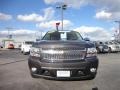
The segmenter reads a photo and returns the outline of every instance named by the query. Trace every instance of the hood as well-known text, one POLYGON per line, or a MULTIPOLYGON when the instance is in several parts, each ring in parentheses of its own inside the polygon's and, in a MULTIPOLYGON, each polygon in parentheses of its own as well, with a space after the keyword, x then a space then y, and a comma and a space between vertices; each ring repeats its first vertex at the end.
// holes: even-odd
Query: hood
POLYGON ((87 42, 83 40, 84 41, 76 41, 78 40, 74 41, 54 41, 50 40, 52 41, 48 40, 47 41, 43 41, 37 42, 34 43, 34 46, 40 48, 51 48, 49 47, 53 48, 66 47, 76 47, 85 48, 89 48, 94 47, 94 44, 91 42, 87 42))

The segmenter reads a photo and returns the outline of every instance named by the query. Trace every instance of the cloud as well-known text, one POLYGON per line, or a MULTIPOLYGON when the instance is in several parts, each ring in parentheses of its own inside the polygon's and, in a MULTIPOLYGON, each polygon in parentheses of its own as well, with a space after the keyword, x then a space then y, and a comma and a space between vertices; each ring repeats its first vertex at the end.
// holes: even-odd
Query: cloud
POLYGON ((47 4, 50 4, 60 2, 60 0, 56 1, 58 0, 45 0, 43 1, 47 4))
POLYGON ((12 16, 4 13, 0 13, 0 20, 8 20, 12 19, 12 16))
POLYGON ((25 14, 27 15, 19 15, 17 16, 18 20, 24 21, 28 22, 27 21, 39 22, 37 21, 44 21, 44 18, 41 16, 35 13, 33 13, 29 15, 25 14))
MULTIPOLYGON (((10 35, 12 35, 12 37, 15 41, 19 42, 27 40, 27 41, 31 41, 34 40, 35 41, 38 36, 37 37, 38 33, 37 30, 33 30, 23 29, 19 29, 17 30, 13 30, 9 32, 10 35)), ((0 41, 1 41, 8 38, 8 32, 7 30, 3 30, 1 31, 0 32, 0 41)), ((40 35, 40 34, 39 33, 39 35, 40 35)))
POLYGON ((60 5, 58 4, 63 3, 67 4, 68 7, 79 8, 83 6, 90 5, 90 6, 94 6, 96 9, 96 14, 95 15, 96 19, 108 20, 112 20, 119 19, 120 17, 120 0, 113 0, 115 1, 111 0, 45 0, 43 1, 47 4, 51 4, 60 5))
POLYGON ((110 12, 116 12, 120 11, 120 0, 113 0, 115 1, 111 0, 90 0, 89 3, 95 6, 99 9, 104 10, 106 10, 110 12))
POLYGON ((96 12, 97 10, 96 15, 97 19, 111 20, 115 20, 116 18, 116 20, 120 18, 120 0, 113 0, 115 1, 111 0, 90 0, 89 3, 90 4, 96 7, 97 8, 96 12))
MULTIPOLYGON (((56 28, 56 23, 58 22, 62 23, 61 22, 60 20, 51 20, 53 21, 43 22, 35 25, 41 29, 46 30, 55 30, 56 28)), ((73 25, 73 23, 71 21, 67 20, 63 20, 64 31, 65 30, 69 30, 73 25)), ((61 29, 61 25, 60 23, 59 29, 61 29)))
POLYGON ((35 34, 35 31, 33 30, 21 29, 17 30, 11 31, 11 34, 15 35, 20 36, 30 35, 35 34))
MULTIPOLYGON (((14 36, 23 36, 35 34, 35 31, 33 30, 21 29, 17 29, 19 30, 15 30, 9 31, 9 35, 10 34, 14 36)), ((7 36, 8 36, 8 31, 6 30, 2 30, 4 31, 0 31, 0 37, 4 36, 2 37, 7 36)))
POLYGON ((45 20, 51 20, 54 16, 55 11, 54 10, 52 7, 48 7, 50 8, 46 8, 44 11, 45 14, 44 15, 45 20))
POLYGON ((87 4, 87 1, 86 3, 87 0, 45 0, 43 1, 47 4, 57 4, 64 3, 68 5, 68 7, 78 8, 87 4))
MULTIPOLYGON (((9 32, 11 36, 12 35, 13 40, 15 40, 17 42, 30 41, 34 41, 39 38, 40 38, 44 35, 45 35, 46 32, 37 30, 33 30, 23 29, 18 29, 16 30, 12 30, 9 32)), ((3 40, 8 38, 8 32, 7 30, 3 30, 1 31, 0 32, 0 42, 3 40)))
MULTIPOLYGON (((79 26, 81 27, 78 27, 72 30, 74 30, 80 32, 80 33, 83 37, 87 37, 91 39, 92 40, 100 40, 104 41, 107 40, 111 40, 114 33, 114 27, 110 28, 110 30, 108 31, 101 27, 84 26, 79 26)), ((19 42, 20 41, 30 40, 34 40, 35 42, 36 38, 40 38, 41 36, 41 31, 42 33, 42 37, 45 33, 46 32, 47 32, 46 29, 42 29, 44 30, 46 31, 43 31, 33 30, 24 29, 20 29, 16 30, 10 31, 10 33, 13 37, 14 40, 19 42)), ((8 34, 8 31, 6 30, 2 30, 4 31, 0 31, 0 41, 3 39, 7 38, 8 34)), ((54 29, 50 29, 48 30, 52 30, 54 29)), ((68 22, 70 21, 65 21, 68 22)))
POLYGON ((100 40, 104 41, 107 40, 111 40, 112 38, 112 34, 111 33, 113 32, 105 30, 104 28, 98 27, 92 27, 86 26, 82 26, 77 28, 76 28, 73 30, 80 32, 83 37, 88 37, 92 40, 100 40))
POLYGON ((35 13, 22 15, 18 15, 17 18, 18 20, 26 22, 40 22, 47 21, 54 17, 54 12, 55 12, 53 8, 51 7, 47 8, 43 10, 44 11, 44 15, 43 16, 35 13))
POLYGON ((112 13, 108 12, 107 12, 103 10, 104 11, 97 12, 95 16, 95 18, 99 19, 103 19, 104 20, 108 19, 108 20, 112 18, 112 13))

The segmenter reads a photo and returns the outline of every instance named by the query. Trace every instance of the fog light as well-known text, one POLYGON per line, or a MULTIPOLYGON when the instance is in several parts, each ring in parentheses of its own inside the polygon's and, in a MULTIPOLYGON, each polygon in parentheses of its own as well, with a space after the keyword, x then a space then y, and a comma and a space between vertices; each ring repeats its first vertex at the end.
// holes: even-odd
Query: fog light
POLYGON ((96 72, 96 68, 91 68, 90 71, 92 72, 96 72))
POLYGON ((38 71, 37 70, 37 68, 33 67, 31 68, 32 72, 38 71))

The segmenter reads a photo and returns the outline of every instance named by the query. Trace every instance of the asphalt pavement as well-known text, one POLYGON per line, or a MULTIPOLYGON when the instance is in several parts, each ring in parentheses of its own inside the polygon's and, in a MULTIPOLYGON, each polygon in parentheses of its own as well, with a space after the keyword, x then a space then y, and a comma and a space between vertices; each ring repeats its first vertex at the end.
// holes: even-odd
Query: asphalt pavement
POLYGON ((99 90, 120 90, 120 53, 101 54, 98 55, 99 61, 99 65, 97 77, 93 80, 89 80, 71 81, 62 81, 48 80, 41 78, 39 78, 35 79, 30 76, 27 60, 29 56, 30 55, 22 55, 19 50, 0 50, 0 90, 92 90, 94 88, 93 90, 98 90, 96 89, 97 87, 98 89, 99 90))

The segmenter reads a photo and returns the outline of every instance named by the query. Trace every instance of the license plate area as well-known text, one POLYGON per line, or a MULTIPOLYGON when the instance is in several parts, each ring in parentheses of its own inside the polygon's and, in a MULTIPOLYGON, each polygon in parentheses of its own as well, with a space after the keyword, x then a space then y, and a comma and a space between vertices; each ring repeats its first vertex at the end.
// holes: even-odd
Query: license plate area
POLYGON ((57 70, 57 77, 70 77, 70 71, 68 70, 63 71, 61 70, 57 70))

